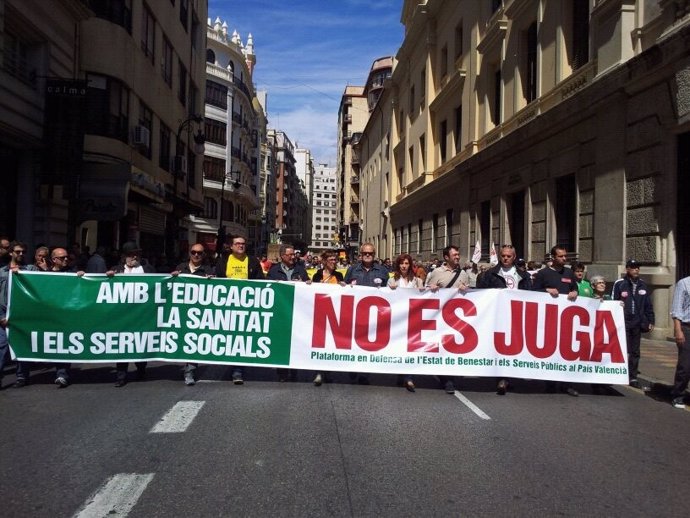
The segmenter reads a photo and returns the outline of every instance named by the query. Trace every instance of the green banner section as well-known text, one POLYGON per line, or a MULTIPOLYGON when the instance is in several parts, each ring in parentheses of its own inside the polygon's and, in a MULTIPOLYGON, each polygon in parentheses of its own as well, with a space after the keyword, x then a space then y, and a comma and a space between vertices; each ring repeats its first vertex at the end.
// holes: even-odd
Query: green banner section
POLYGON ((9 342, 16 357, 22 360, 47 360, 81 362, 104 362, 154 360, 173 360, 206 363, 288 365, 290 360, 290 339, 292 332, 294 289, 292 284, 180 276, 156 275, 77 276, 68 274, 29 273, 11 274, 10 303, 8 317, 9 342))

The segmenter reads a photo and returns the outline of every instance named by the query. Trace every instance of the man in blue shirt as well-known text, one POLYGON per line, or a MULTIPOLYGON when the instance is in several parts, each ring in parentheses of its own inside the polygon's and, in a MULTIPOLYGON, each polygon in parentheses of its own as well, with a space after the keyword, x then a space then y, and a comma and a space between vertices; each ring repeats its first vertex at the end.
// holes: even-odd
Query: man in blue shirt
POLYGON ((375 258, 374 245, 370 243, 363 243, 360 248, 360 262, 350 267, 346 273, 344 280, 346 284, 361 286, 382 287, 387 286, 388 278, 389 277, 387 269, 374 261, 375 258))

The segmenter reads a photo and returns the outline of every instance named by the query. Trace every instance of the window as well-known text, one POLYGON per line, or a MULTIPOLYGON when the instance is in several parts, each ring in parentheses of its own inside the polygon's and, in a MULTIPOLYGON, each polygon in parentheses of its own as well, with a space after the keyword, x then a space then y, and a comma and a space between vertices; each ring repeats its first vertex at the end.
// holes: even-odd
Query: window
POLYGON ((31 44, 21 36, 12 33, 6 24, 6 31, 4 37, 3 70, 10 75, 34 88, 36 87, 36 78, 37 74, 34 57, 35 51, 38 47, 31 44))
POLYGON ((441 49, 440 58, 440 77, 442 78, 448 75, 448 46, 446 45, 441 49))
POLYGON ((172 87, 172 73, 173 53, 173 49, 171 44, 166 37, 163 37, 163 50, 161 64, 161 70, 162 76, 166 84, 170 87, 172 87))
POLYGON ((439 246, 439 243, 437 241, 439 237, 439 218, 438 214, 433 214, 432 217, 431 242, 431 253, 434 254, 436 250, 444 248, 443 246, 439 246))
POLYGON ((420 174, 423 174, 426 170, 426 146, 425 135, 421 135, 419 140, 420 152, 420 174))
POLYGON ((569 253, 576 251, 576 229, 575 225, 578 219, 577 208, 577 186, 574 173, 560 178, 556 179, 556 195, 555 206, 556 236, 557 244, 565 247, 569 253))
POLYGON ((462 21, 455 27, 455 53, 454 55, 456 60, 462 55, 463 51, 463 32, 462 21))
POLYGON ((182 61, 178 59, 179 77, 178 94, 178 98, 182 105, 186 107, 187 97, 187 71, 182 61))
POLYGON ((500 68, 497 68, 494 73, 493 78, 493 102, 491 108, 491 120, 495 127, 501 123, 501 114, 502 92, 502 77, 500 68))
POLYGON ((452 230, 454 222, 453 220, 454 218, 453 209, 447 209, 446 211, 445 226, 446 224, 445 238, 445 242, 444 246, 450 246, 452 238, 452 230))
POLYGON ((159 139, 160 143, 159 154, 159 167, 167 171, 170 171, 170 156, 171 134, 171 130, 161 122, 159 139))
POLYGON ((481 246, 483 250, 489 250, 490 246, 490 237, 491 204, 488 200, 481 203, 480 208, 480 214, 479 216, 480 222, 481 246))
POLYGON ((491 12, 494 13, 501 7, 502 1, 503 0, 491 0, 491 12))
POLYGON ((208 156, 204 156, 203 171, 204 178, 211 180, 216 181, 222 182, 224 177, 226 173, 226 161, 222 159, 208 156))
POLYGON ((218 215, 217 210, 217 203, 215 199, 208 197, 204 197, 204 210, 203 217, 210 219, 217 219, 218 215))
POLYGON ((420 103, 423 105, 425 99, 426 89, 426 69, 422 69, 420 77, 421 88, 420 103))
POLYGON ((215 64, 215 52, 211 49, 207 49, 206 52, 206 62, 210 63, 215 64))
POLYGON ((461 142, 462 136, 462 104, 455 109, 455 126, 454 130, 455 144, 455 149, 458 153, 462 148, 461 142))
POLYGON ((189 7, 189 0, 180 0, 180 11, 179 16, 180 22, 186 32, 188 27, 189 7))
POLYGON ((88 87, 87 91, 86 132, 92 134, 118 139, 125 143, 129 143, 129 91, 119 80, 105 76, 87 74, 88 87))
POLYGON ((205 135, 206 141, 224 146, 227 144, 227 140, 226 131, 227 127, 226 123, 207 118, 205 120, 205 135))
POLYGON ((155 30, 155 20, 152 13, 147 5, 143 4, 142 24, 141 47, 144 55, 148 57, 152 64, 154 63, 155 30))
POLYGON ((189 96, 188 111, 188 115, 194 115, 200 112, 200 111, 197 107, 199 97, 198 93, 198 89, 192 82, 190 76, 189 96))
POLYGON ((409 99, 409 109, 411 119, 414 115, 415 109, 415 88, 413 84, 410 88, 409 99))
POLYGON ((206 82, 206 103, 210 104, 223 109, 227 109, 227 98, 228 88, 221 84, 208 80, 206 82))
POLYGON ((149 133, 149 142, 147 146, 139 148, 142 154, 149 159, 151 158, 151 145, 152 125, 153 115, 151 110, 140 100, 139 107, 139 114, 138 125, 147 128, 149 133))
POLYGON ((416 254, 420 254, 422 250, 422 246, 423 226, 423 220, 419 218, 418 222, 417 235, 417 241, 416 254))
POLYGON ((573 18, 572 37, 572 50, 571 65, 573 70, 577 70, 589 61, 589 11, 588 2, 573 0, 572 5, 573 10, 572 13, 573 18))
POLYGON ((121 26, 131 34, 132 10, 132 0, 91 0, 89 5, 97 17, 102 18, 121 26))
POLYGON ((439 142, 440 158, 442 164, 447 160, 447 121, 445 120, 441 122, 439 132, 439 142))
POLYGON ((529 27, 526 33, 526 49, 527 47, 525 76, 523 80, 524 96, 527 103, 534 101, 537 97, 537 24, 535 20, 529 27))

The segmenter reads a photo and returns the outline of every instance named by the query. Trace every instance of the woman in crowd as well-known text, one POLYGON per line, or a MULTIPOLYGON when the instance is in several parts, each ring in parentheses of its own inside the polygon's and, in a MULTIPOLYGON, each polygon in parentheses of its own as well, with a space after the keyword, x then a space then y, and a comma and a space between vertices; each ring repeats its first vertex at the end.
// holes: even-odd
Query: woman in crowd
POLYGON ((606 281, 603 275, 595 275, 590 279, 590 283, 593 291, 592 297, 600 300, 612 300, 610 294, 606 294, 606 281))
MULTIPOLYGON (((343 280, 343 275, 336 270, 337 264, 337 253, 334 251, 326 251, 321 254, 321 268, 316 271, 312 278, 312 283, 319 283, 340 284, 343 280)), ((322 384, 327 373, 317 371, 313 381, 315 386, 319 386, 322 384)))
MULTIPOLYGON (((392 289, 401 288, 412 288, 423 289, 424 285, 422 279, 415 275, 412 257, 408 254, 402 254, 396 258, 393 267, 393 276, 388 279, 388 287, 392 289)), ((411 375, 404 376, 404 385, 407 390, 411 392, 415 392, 415 385, 411 375)))

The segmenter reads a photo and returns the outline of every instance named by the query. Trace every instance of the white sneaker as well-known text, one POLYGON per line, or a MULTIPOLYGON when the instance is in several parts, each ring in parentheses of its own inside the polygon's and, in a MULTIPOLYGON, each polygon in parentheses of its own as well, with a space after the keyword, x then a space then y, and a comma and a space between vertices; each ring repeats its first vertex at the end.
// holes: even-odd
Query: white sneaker
POLYGON ((196 382, 193 375, 190 373, 186 374, 185 373, 184 382, 185 380, 185 385, 190 386, 191 386, 195 385, 196 382))
POLYGON ((60 387, 58 388, 66 388, 69 384, 69 383, 66 378, 65 378, 61 376, 55 379, 54 383, 60 387))
POLYGON ((323 381, 322 375, 321 374, 317 374, 314 379, 312 383, 316 386, 318 386, 322 385, 323 381))
POLYGON ((680 397, 678 398, 674 398, 672 402, 672 406, 675 408, 681 409, 685 409, 684 398, 680 397))

